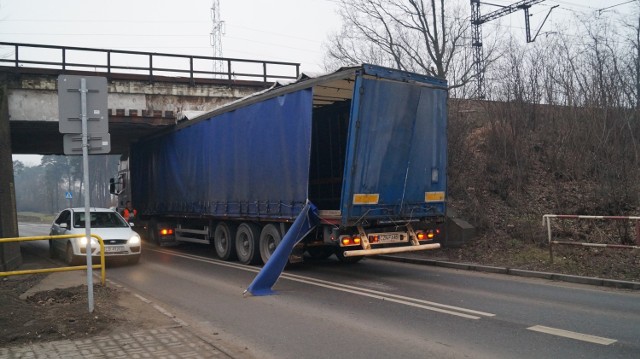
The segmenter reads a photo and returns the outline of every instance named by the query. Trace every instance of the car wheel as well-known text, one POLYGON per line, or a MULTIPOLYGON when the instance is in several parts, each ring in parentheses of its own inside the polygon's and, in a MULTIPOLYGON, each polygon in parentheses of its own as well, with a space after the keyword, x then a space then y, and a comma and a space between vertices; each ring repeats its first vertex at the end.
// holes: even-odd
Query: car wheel
POLYGON ((79 257, 74 254, 72 244, 68 241, 66 248, 65 257, 65 261, 67 264, 72 266, 79 265, 79 257))

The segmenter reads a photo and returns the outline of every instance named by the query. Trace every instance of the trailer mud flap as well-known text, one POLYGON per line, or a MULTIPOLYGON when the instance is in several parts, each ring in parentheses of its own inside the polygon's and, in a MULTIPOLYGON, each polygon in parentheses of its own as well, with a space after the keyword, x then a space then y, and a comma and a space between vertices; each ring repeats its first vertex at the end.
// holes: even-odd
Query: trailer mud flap
POLYGON ((264 266, 244 293, 248 292, 255 296, 262 296, 274 294, 272 287, 275 284, 286 265, 289 256, 295 245, 311 231, 316 226, 319 221, 317 214, 317 208, 310 202, 308 201, 272 255, 264 266))

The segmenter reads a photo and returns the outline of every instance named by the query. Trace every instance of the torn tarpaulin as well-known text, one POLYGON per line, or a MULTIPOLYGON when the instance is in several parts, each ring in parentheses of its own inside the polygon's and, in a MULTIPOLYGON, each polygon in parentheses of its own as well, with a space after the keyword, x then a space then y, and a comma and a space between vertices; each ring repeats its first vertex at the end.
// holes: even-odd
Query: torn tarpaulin
POLYGON ((253 296, 260 296, 273 294, 272 287, 275 284, 287 263, 288 258, 294 246, 312 230, 317 224, 319 220, 316 207, 308 201, 270 258, 247 289, 253 296))

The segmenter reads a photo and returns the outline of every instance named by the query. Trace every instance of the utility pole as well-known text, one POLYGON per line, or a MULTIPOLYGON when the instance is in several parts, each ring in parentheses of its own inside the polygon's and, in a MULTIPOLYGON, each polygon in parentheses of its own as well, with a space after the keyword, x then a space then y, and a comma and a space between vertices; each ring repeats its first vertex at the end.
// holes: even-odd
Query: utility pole
POLYGON ((482 38, 481 25, 487 22, 512 13, 519 10, 523 10, 525 15, 525 23, 527 43, 534 42, 542 27, 546 21, 551 11, 555 6, 550 9, 535 36, 531 38, 529 8, 533 5, 541 2, 545 0, 522 0, 507 6, 504 6, 497 10, 485 15, 481 15, 480 8, 481 0, 470 0, 471 8, 472 44, 474 51, 474 66, 476 74, 477 88, 477 97, 482 99, 485 98, 484 77, 484 72, 485 68, 482 44, 482 38))
MULTIPOLYGON (((224 29, 225 23, 221 20, 220 9, 220 0, 212 0, 211 15, 213 25, 212 30, 210 34, 210 42, 213 49, 213 57, 220 58, 223 56, 222 47, 222 36, 226 30, 224 29)), ((224 66, 224 62, 220 60, 213 60, 213 77, 222 76, 225 70, 224 66)))

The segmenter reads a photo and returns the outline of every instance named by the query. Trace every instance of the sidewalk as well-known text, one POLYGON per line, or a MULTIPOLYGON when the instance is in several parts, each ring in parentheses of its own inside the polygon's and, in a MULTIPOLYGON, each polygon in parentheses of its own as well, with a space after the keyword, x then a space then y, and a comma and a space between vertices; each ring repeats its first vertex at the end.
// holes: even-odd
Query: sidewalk
MULTIPOLYGON (((107 335, 101 335, 75 340, 64 340, 18 345, 0 348, 0 358, 156 358, 239 358, 252 357, 247 353, 240 352, 232 353, 229 348, 222 349, 218 343, 214 345, 212 337, 209 341, 207 334, 199 332, 187 323, 179 319, 161 307, 115 283, 108 281, 107 285, 117 290, 120 295, 124 297, 124 302, 139 305, 143 303, 154 316, 166 317, 162 324, 157 328, 124 332, 117 332, 107 335)), ((86 271, 73 271, 50 274, 46 276, 35 285, 19 296, 23 300, 29 296, 42 291, 75 287, 86 283, 86 271)), ((100 279, 94 278, 98 284, 100 279)))
POLYGON ((211 344, 193 335, 186 327, 178 326, 174 328, 167 328, 116 334, 105 336, 98 336, 81 340, 68 340, 40 343, 30 345, 5 348, 0 348, 0 358, 62 358, 66 359, 73 358, 233 358, 211 344))

